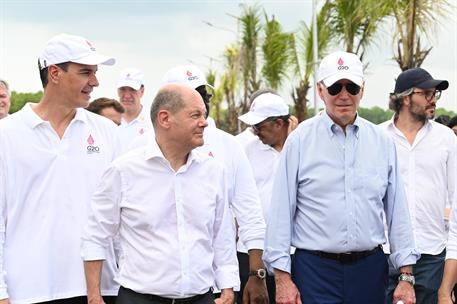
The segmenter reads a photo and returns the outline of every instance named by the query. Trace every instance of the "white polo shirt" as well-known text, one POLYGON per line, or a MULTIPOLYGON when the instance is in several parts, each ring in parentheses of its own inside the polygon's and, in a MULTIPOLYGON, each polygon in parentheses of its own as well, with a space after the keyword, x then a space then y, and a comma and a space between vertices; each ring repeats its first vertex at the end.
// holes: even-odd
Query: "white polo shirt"
POLYGON ((445 209, 447 204, 455 205, 455 196, 457 161, 457 138, 450 128, 430 120, 419 130, 412 146, 404 135, 395 125, 392 119, 380 125, 391 135, 394 140, 403 181, 404 182, 408 204, 416 245, 420 253, 436 255, 443 251, 446 246, 447 234, 445 227, 445 209))
POLYGON ((250 127, 248 127, 242 132, 236 135, 235 138, 240 144, 243 148, 244 149, 247 144, 252 140, 255 138, 259 138, 252 132, 250 127))
POLYGON ((122 118, 121 121, 119 134, 121 145, 122 152, 130 150, 128 148, 133 141, 139 136, 140 136, 149 130, 153 129, 152 123, 150 117, 150 111, 146 107, 142 106, 142 109, 140 113, 136 118, 129 122, 122 118))
POLYGON ((102 181, 93 198, 93 208, 83 241, 83 253, 85 260, 97 260, 105 258, 103 249, 107 244, 106 239, 119 233, 122 250, 119 275, 116 280, 123 286, 140 293, 157 295, 172 298, 183 298, 205 293, 215 284, 220 288, 239 288, 238 265, 234 246, 235 241, 231 223, 232 219, 228 204, 222 164, 194 150, 189 155, 186 163, 175 172, 155 141, 151 139, 150 144, 131 151, 116 160, 103 176, 102 181))
MULTIPOLYGON (((87 218, 87 212, 90 207, 90 200, 103 172, 116 155, 118 145, 117 128, 110 120, 82 109, 77 109, 76 115, 70 123, 61 140, 48 121, 43 121, 32 109, 30 104, 26 104, 22 110, 0 121, 0 235, 2 254, 0 261, 0 298, 9 297, 11 304, 32 303, 86 295, 86 285, 82 259, 80 253, 82 231, 87 218)), ((119 287, 112 279, 116 270, 112 241, 106 253, 108 258, 104 268, 102 290, 102 295, 116 295, 119 287)))

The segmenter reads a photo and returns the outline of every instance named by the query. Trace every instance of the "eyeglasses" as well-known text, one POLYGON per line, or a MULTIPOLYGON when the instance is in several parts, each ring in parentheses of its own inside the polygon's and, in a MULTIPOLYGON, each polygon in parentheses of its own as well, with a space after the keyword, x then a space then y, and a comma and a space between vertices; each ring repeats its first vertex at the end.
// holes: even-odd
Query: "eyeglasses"
POLYGON ((259 133, 264 126, 269 122, 273 122, 277 120, 279 118, 274 117, 270 117, 259 123, 251 126, 254 131, 258 133, 259 133))
POLYGON ((413 91, 411 94, 411 95, 416 94, 423 96, 429 103, 435 96, 436 100, 439 100, 441 96, 441 90, 435 90, 433 91, 413 91))
POLYGON ((334 83, 334 84, 328 87, 327 88, 328 93, 333 96, 335 96, 341 92, 343 87, 345 87, 346 91, 350 94, 352 95, 356 95, 360 92, 361 88, 361 87, 354 83, 343 84, 341 83, 334 83))

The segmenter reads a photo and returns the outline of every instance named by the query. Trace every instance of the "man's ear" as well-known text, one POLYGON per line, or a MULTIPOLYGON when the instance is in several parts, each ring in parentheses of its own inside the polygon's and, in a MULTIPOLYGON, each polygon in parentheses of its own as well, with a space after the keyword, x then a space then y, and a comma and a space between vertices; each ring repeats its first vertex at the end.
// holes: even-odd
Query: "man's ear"
POLYGON ((171 114, 169 111, 165 110, 160 110, 157 114, 157 124, 161 126, 162 128, 167 129, 170 127, 170 122, 171 114))
POLYGON ((60 75, 63 71, 55 65, 50 65, 48 68, 48 82, 57 83, 59 82, 60 76, 60 75))

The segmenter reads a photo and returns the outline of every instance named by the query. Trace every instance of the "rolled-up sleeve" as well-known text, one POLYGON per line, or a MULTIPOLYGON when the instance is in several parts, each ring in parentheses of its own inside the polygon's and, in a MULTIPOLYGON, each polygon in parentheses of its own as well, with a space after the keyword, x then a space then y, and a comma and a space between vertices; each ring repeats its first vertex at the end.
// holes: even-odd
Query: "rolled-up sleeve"
POLYGON ((253 249, 264 249, 264 242, 266 225, 264 220, 257 188, 251 167, 249 161, 241 147, 236 143, 232 152, 234 153, 233 160, 234 172, 235 176, 233 180, 234 184, 233 197, 229 201, 233 210, 239 226, 239 237, 248 250, 253 249))
POLYGON ((416 250, 408 206, 403 182, 402 182, 399 164, 397 159, 396 150, 393 142, 389 137, 389 148, 388 153, 389 161, 388 184, 387 191, 383 201, 385 210, 387 227, 390 244, 390 248, 391 252, 390 257, 393 266, 398 269, 403 266, 416 264, 416 262, 420 257, 420 253, 416 250))
POLYGON ((457 198, 456 191, 457 183, 455 178, 457 169, 457 139, 453 138, 452 149, 451 149, 448 162, 448 166, 447 170, 448 176, 448 198, 452 208, 449 224, 449 229, 448 240, 446 250, 446 259, 457 259, 457 198))
POLYGON ((291 135, 287 140, 280 157, 274 180, 270 215, 266 222, 268 222, 265 242, 265 249, 263 257, 269 272, 272 273, 274 268, 290 273, 291 267, 290 251, 293 228, 293 219, 296 211, 297 189, 297 175, 300 156, 299 137, 291 135))
POLYGON ((240 284, 238 266, 238 262, 236 257, 235 242, 231 213, 229 207, 226 188, 225 173, 223 178, 221 178, 219 187, 220 191, 217 200, 214 228, 214 235, 213 239, 214 249, 214 257, 213 266, 215 274, 215 280, 217 288, 221 289, 228 288, 233 288, 239 291, 240 284))
POLYGON ((4 264, 4 249, 6 230, 6 220, 7 218, 6 213, 7 209, 6 198, 6 166, 4 165, 4 161, 0 152, 0 299, 4 299, 8 298, 6 279, 6 274, 4 264))
POLYGON ((120 204, 122 188, 122 180, 119 172, 112 164, 105 172, 97 189, 92 198, 91 204, 91 208, 87 223, 84 230, 82 241, 82 246, 81 253, 83 260, 89 261, 94 260, 106 260, 106 251, 113 239, 117 235, 120 219, 120 204))

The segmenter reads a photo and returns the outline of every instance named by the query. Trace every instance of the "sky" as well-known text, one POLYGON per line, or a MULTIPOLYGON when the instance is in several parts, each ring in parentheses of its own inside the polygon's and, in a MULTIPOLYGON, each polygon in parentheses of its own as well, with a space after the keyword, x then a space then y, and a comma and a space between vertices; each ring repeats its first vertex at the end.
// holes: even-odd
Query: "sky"
MULTIPOLYGON (((120 71, 128 67, 137 67, 145 73, 145 93, 142 101, 146 106, 150 105, 166 71, 174 66, 192 63, 197 65, 203 70, 210 68, 222 71, 222 56, 224 49, 238 38, 236 17, 241 13, 240 3, 259 4, 269 16, 274 15, 286 31, 294 31, 298 29, 300 22, 310 23, 312 14, 312 0, 242 1, 210 1, 108 0, 0 0, 0 78, 7 80, 13 90, 20 92, 35 92, 42 89, 37 69, 37 59, 50 38, 60 33, 64 33, 83 36, 92 42, 100 53, 115 57, 117 61, 115 66, 100 66, 97 75, 101 85, 92 92, 92 99, 103 97, 117 98, 116 81, 120 71)), ((427 43, 434 46, 423 66, 435 79, 447 79, 451 85, 437 105, 457 112, 457 8, 453 8, 449 17, 437 25, 427 43)), ((387 109, 388 94, 393 91, 395 78, 401 72, 393 58, 392 30, 382 29, 366 56, 367 63, 365 93, 361 103, 363 107, 379 106, 387 109)), ((287 79, 281 94, 288 103, 293 103, 290 95, 291 81, 287 79)), ((330 52, 340 50, 336 45, 330 52)), ((313 98, 311 89, 309 97, 312 103, 313 98)))

